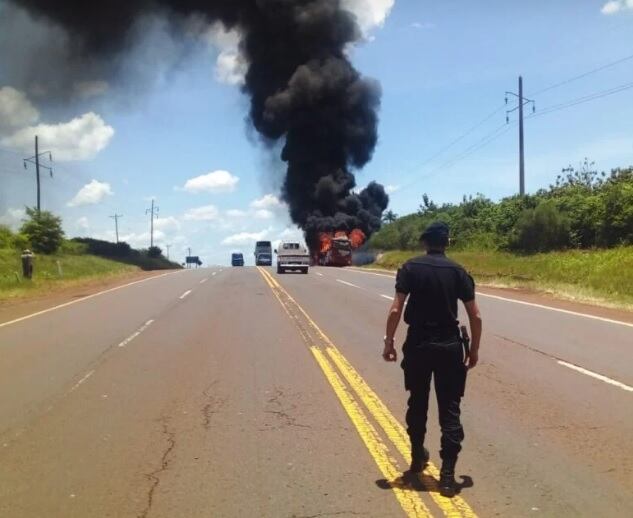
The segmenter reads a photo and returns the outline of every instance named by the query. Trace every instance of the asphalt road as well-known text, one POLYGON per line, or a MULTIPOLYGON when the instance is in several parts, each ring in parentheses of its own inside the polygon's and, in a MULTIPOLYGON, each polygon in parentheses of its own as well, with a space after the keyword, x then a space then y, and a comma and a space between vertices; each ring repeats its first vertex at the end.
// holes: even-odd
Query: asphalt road
POLYGON ((189 270, 145 280, 16 321, 0 321, 0 517, 201 517, 428 516, 633 516, 633 324, 539 305, 538 301, 484 291, 479 296, 485 327, 480 364, 469 376, 463 411, 466 439, 457 472, 464 488, 454 500, 442 498, 436 491, 439 439, 434 408, 429 421, 432 464, 419 481, 403 482, 398 476, 406 466, 408 446, 402 426, 406 399, 399 367, 380 360, 384 321, 393 291, 392 276, 351 270, 314 268, 309 275, 275 274, 272 269, 228 268, 189 270))

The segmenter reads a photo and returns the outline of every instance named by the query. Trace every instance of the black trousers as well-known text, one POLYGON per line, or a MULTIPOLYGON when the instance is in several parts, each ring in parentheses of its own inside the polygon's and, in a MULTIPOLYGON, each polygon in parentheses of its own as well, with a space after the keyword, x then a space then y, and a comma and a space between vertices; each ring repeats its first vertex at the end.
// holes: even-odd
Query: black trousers
POLYGON ((455 460, 461 449, 464 434, 460 419, 460 403, 465 389, 466 371, 463 346, 458 337, 445 340, 424 339, 414 344, 407 342, 403 349, 402 367, 404 371, 405 387, 410 393, 406 417, 407 429, 412 445, 413 452, 420 451, 425 439, 431 378, 433 377, 439 412, 439 422, 442 432, 440 457, 444 460, 455 460))

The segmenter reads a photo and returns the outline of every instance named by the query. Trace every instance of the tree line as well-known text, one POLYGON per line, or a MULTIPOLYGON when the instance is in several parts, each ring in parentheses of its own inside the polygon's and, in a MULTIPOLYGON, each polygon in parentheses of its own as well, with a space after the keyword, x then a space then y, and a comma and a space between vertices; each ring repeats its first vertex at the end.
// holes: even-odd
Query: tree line
POLYGON ((12 232, 9 227, 0 225, 0 249, 12 249, 17 254, 26 249, 30 249, 36 253, 48 255, 57 253, 78 255, 85 254, 94 255, 130 264, 136 265, 145 270, 180 268, 179 264, 170 261, 163 256, 161 248, 157 246, 152 246, 147 249, 137 250, 125 242, 112 243, 107 241, 90 238, 75 238, 66 240, 61 218, 50 212, 27 207, 26 215, 18 232, 12 232))
POLYGON ((373 235, 370 241, 370 248, 386 250, 410 250, 418 248, 418 240, 421 232, 431 221, 440 220, 450 224, 453 246, 459 249, 488 249, 505 250, 523 253, 534 253, 568 249, 606 248, 633 244, 633 167, 613 169, 610 174, 596 171, 593 163, 586 160, 579 168, 568 167, 563 169, 552 185, 533 194, 511 196, 495 202, 480 194, 464 197, 460 203, 436 204, 424 193, 418 212, 397 219, 392 212, 381 230, 373 235))

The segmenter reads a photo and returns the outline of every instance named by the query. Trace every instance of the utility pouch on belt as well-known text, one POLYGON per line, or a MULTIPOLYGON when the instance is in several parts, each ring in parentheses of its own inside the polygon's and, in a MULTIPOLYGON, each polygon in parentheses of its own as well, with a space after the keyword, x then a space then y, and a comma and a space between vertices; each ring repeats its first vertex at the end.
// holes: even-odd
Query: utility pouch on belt
POLYGON ((461 340, 464 348, 464 352, 465 354, 464 359, 465 359, 469 356, 470 348, 470 338, 466 326, 461 326, 460 328, 461 336, 461 340))

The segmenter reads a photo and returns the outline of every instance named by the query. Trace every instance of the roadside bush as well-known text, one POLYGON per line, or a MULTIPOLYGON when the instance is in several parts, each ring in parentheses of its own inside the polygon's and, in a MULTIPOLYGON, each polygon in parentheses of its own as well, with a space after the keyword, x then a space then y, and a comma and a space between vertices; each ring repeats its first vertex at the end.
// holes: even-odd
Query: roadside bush
POLYGON ((70 255, 82 255, 87 253, 88 248, 86 244, 74 241, 75 240, 64 240, 61 245, 59 252, 70 255))
POLYGON ((161 256, 162 255, 162 251, 160 247, 156 246, 151 246, 147 251, 147 256, 151 258, 157 258, 161 256))
POLYGON ((137 252, 132 249, 128 243, 122 242, 116 243, 90 238, 73 238, 71 241, 84 244, 87 248, 88 253, 104 257, 113 258, 122 258, 131 256, 133 252, 137 252))
POLYGON ((17 250, 21 251, 32 247, 27 236, 21 233, 13 234, 12 243, 12 247, 17 250))
POLYGON ((20 231, 27 237, 33 248, 36 252, 47 254, 55 253, 59 248, 62 243, 64 236, 61 218, 47 211, 39 211, 33 208, 26 208, 27 218, 23 224, 20 231))
POLYGON ((516 195, 494 202, 481 195, 465 197, 459 204, 447 203, 438 205, 424 193, 418 212, 396 219, 371 236, 369 247, 379 250, 415 250, 418 246, 418 238, 425 226, 436 220, 445 221, 451 228, 451 245, 453 249, 474 251, 509 250, 528 252, 573 248, 585 249, 633 244, 633 167, 613 170, 609 175, 597 172, 591 162, 586 159, 579 168, 568 167, 563 169, 552 185, 533 194, 522 196, 516 195))
POLYGON ((569 244, 569 230, 570 226, 568 218, 560 212, 552 201, 544 201, 534 209, 527 209, 521 214, 517 223, 514 236, 509 244, 511 248, 518 251, 530 253, 544 252, 566 248, 569 244))
POLYGON ((9 248, 13 246, 13 234, 9 227, 4 225, 0 225, 0 248, 9 248))

